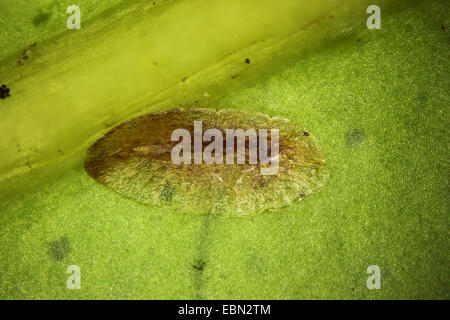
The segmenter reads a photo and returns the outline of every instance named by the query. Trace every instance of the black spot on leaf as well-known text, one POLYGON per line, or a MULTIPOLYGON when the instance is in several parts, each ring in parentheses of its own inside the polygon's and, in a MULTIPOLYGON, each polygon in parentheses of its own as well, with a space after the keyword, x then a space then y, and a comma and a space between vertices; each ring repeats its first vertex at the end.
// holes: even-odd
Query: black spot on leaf
POLYGON ((206 265, 206 262, 202 260, 198 260, 195 264, 194 262, 193 268, 194 270, 199 272, 203 272, 206 265))
POLYGON ((3 99, 4 99, 10 96, 10 90, 7 86, 3 84, 0 88, 0 98, 3 99))

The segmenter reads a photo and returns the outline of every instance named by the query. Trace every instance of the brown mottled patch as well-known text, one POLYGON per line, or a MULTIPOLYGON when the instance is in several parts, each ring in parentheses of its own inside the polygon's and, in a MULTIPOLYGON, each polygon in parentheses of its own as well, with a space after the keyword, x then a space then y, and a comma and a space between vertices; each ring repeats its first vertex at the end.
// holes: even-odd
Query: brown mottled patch
POLYGON ((17 60, 17 65, 20 66, 24 65, 25 61, 29 59, 30 58, 32 54, 32 50, 31 49, 36 46, 37 43, 35 42, 29 46, 23 51, 21 55, 17 60))

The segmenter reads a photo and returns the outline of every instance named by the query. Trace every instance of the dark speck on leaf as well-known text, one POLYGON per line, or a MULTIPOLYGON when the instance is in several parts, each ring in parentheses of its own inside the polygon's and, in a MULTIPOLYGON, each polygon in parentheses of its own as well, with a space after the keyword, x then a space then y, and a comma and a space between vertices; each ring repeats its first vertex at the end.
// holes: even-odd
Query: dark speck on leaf
POLYGON ((235 78, 239 77, 239 74, 234 74, 236 75, 232 75, 231 78, 231 79, 235 79, 235 78))
POLYGON ((300 190, 299 195, 300 197, 304 197, 305 195, 305 193, 301 191, 300 190))
POLYGON ((29 59, 32 53, 32 51, 31 49, 36 46, 36 44, 38 43, 34 42, 23 51, 21 55, 17 60, 17 65, 20 66, 24 65, 25 61, 25 60, 29 59))
POLYGON ((359 38, 358 37, 357 42, 360 42, 362 40, 359 38))
POLYGON ((200 260, 201 261, 199 261, 193 265, 193 268, 197 271, 201 272, 205 270, 204 269, 206 265, 206 263, 205 262, 200 260))
POLYGON ((245 61, 245 63, 249 64, 250 62, 251 61, 247 58, 245 61))
POLYGON ((446 28, 444 24, 441 25, 442 30, 445 30, 446 28))
POLYGON ((309 133, 305 131, 306 132, 303 132, 304 137, 305 136, 309 136, 309 133))
POLYGON ((5 98, 10 96, 10 89, 4 84, 3 83, 0 89, 0 97, 1 99, 5 99, 5 98))
POLYGON ((49 257, 55 261, 60 261, 64 259, 69 253, 71 249, 70 247, 70 243, 67 237, 65 236, 64 236, 59 239, 51 242, 49 244, 47 253, 49 257))

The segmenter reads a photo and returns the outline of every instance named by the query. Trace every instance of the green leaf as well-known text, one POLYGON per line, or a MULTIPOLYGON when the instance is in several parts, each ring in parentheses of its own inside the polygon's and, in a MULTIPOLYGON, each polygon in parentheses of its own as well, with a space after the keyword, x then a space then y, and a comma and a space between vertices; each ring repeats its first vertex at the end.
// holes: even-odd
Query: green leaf
POLYGON ((276 1, 156 1, 156 5, 147 1, 78 1, 82 11, 82 30, 66 30, 66 1, 2 1, 0 5, 0 61, 0 82, 10 88, 11 96, 0 101, 0 298, 81 299, 134 298, 173 299, 268 299, 339 298, 343 299, 448 298, 448 166, 448 18, 442 1, 382 1, 382 30, 368 30, 365 25, 367 1, 357 1, 276 1), (249 218, 222 218, 212 215, 191 215, 161 207, 142 205, 100 185, 86 174, 83 164, 87 148, 113 126, 140 115, 181 106, 245 110, 286 117, 309 128, 323 148, 331 176, 320 191, 285 209, 249 218), (367 290, 368 265, 379 265, 382 273, 382 290, 367 290), (67 289, 67 266, 81 266, 81 290, 67 289), (28 47, 31 56, 19 67, 16 61, 28 47))

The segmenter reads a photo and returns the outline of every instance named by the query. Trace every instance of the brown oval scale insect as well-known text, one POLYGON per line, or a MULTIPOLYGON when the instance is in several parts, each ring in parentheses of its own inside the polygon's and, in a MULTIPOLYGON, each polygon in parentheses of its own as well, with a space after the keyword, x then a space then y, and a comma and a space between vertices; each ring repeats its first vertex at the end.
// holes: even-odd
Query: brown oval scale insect
MULTIPOLYGON (((174 109, 163 112, 152 113, 133 119, 119 125, 108 132, 88 149, 85 164, 86 172, 94 179, 127 197, 151 206, 166 206, 183 213, 198 214, 215 214, 227 216, 240 216, 255 215, 266 211, 284 207, 302 199, 316 191, 323 185, 328 176, 325 161, 316 140, 312 134, 304 135, 305 129, 287 119, 246 111, 202 109, 174 109), (177 164, 171 160, 172 149, 181 141, 171 141, 173 131, 182 128, 187 129, 194 140, 194 121, 201 121, 203 133, 208 129, 217 129, 223 133, 223 142, 225 151, 226 129, 255 129, 257 133, 261 129, 279 129, 279 166, 276 174, 263 175, 261 169, 269 165, 260 162, 249 164, 249 138, 245 143, 246 160, 244 164, 226 164, 208 163, 194 164, 194 162, 177 164)), ((215 139, 201 142, 202 150, 215 139)), ((268 144, 270 150, 272 136, 268 134, 268 144)), ((233 156, 237 159, 237 139, 233 156)), ((193 140, 191 149, 195 150, 193 140)))

